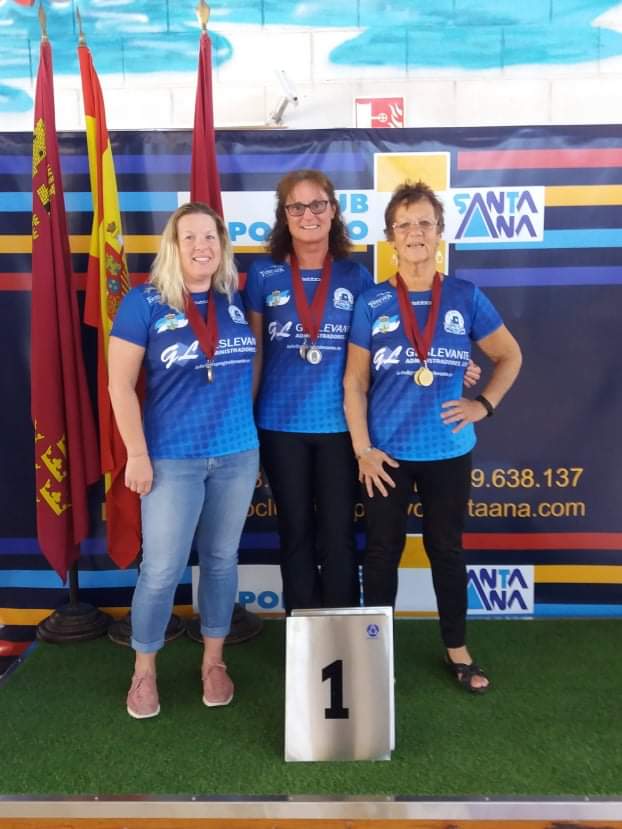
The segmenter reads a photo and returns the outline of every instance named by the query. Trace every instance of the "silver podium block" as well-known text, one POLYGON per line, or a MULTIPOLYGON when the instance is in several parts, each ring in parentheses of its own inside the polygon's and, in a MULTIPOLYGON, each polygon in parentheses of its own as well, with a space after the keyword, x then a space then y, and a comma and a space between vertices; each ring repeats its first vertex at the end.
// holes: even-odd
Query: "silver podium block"
POLYGON ((286 622, 285 761, 388 760, 395 746, 393 626, 393 615, 391 607, 369 607, 307 610, 294 610, 286 622))

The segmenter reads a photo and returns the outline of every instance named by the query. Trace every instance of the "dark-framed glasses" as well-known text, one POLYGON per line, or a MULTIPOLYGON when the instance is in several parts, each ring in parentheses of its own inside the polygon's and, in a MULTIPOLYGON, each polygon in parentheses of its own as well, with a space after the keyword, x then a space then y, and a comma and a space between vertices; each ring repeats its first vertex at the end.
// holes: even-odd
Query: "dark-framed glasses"
POLYGON ((437 226, 439 222, 426 219, 421 220, 405 221, 392 224, 392 229, 399 234, 405 235, 412 231, 419 230, 425 234, 433 231, 437 226))
POLYGON ((285 208, 290 216, 297 217, 302 216, 307 208, 315 215, 321 214, 325 212, 329 203, 329 200, 314 200, 308 203, 296 202, 285 205, 285 208))

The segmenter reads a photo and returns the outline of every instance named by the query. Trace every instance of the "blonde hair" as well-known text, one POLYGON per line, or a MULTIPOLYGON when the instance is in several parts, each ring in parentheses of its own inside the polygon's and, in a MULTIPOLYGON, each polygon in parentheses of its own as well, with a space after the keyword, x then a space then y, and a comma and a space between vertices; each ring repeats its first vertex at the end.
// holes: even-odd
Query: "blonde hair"
POLYGON ((230 299, 238 287, 238 273, 234 261, 232 248, 224 221, 212 208, 201 202, 189 202, 179 207, 169 218, 162 234, 159 251, 152 265, 149 281, 159 292, 163 302, 183 312, 186 289, 180 262, 178 238, 178 225, 181 218, 194 214, 204 214, 214 219, 221 247, 221 260, 211 282, 215 290, 226 295, 230 299))

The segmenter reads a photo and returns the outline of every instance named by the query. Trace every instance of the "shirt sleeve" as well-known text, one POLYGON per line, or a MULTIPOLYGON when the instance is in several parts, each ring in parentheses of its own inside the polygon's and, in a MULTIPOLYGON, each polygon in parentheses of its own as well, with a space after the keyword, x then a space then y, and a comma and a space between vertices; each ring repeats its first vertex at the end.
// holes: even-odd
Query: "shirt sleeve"
POLYGON ((371 333, 372 329, 371 320, 371 310, 365 298, 365 295, 360 295, 355 303, 349 338, 350 342, 371 352, 371 333))
POLYGON ((375 283, 373 277, 366 267, 360 265, 361 283, 361 292, 364 292, 375 286, 375 283))
POLYGON ((248 270, 246 284, 244 291, 244 302, 247 310, 262 313, 264 312, 263 278, 258 261, 254 261, 248 270))
POLYGON ((470 336, 472 340, 478 341, 491 334, 504 324, 502 319, 492 303, 478 287, 474 287, 473 307, 473 311, 470 336))
POLYGON ((122 301, 115 317, 111 331, 111 335, 146 348, 148 343, 151 316, 150 307, 145 298, 143 290, 137 287, 128 292, 122 301))

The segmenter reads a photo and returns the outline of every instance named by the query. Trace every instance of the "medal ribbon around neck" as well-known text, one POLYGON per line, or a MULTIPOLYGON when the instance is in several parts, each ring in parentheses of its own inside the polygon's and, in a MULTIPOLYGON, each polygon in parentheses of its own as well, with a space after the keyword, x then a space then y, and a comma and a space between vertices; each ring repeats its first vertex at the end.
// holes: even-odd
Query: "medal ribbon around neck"
POLYGON ((400 311, 400 315, 406 335, 417 353, 422 365, 426 364, 427 358, 433 339, 440 310, 441 290, 441 277, 438 271, 434 274, 431 307, 423 331, 420 330, 416 315, 409 299, 407 286, 399 272, 395 275, 400 311))
POLYGON ((193 332, 197 338, 201 348, 207 357, 208 367, 208 379, 211 372, 211 364, 213 360, 218 342, 218 326, 216 308, 215 291, 210 287, 208 294, 207 323, 205 322, 191 294, 186 293, 184 309, 193 332))
POLYGON ((298 262, 296 255, 292 253, 290 257, 290 264, 292 272, 292 283, 296 308, 305 335, 309 337, 313 344, 316 340, 321 326, 328 293, 332 260, 328 252, 324 259, 320 280, 310 305, 308 305, 298 262))

